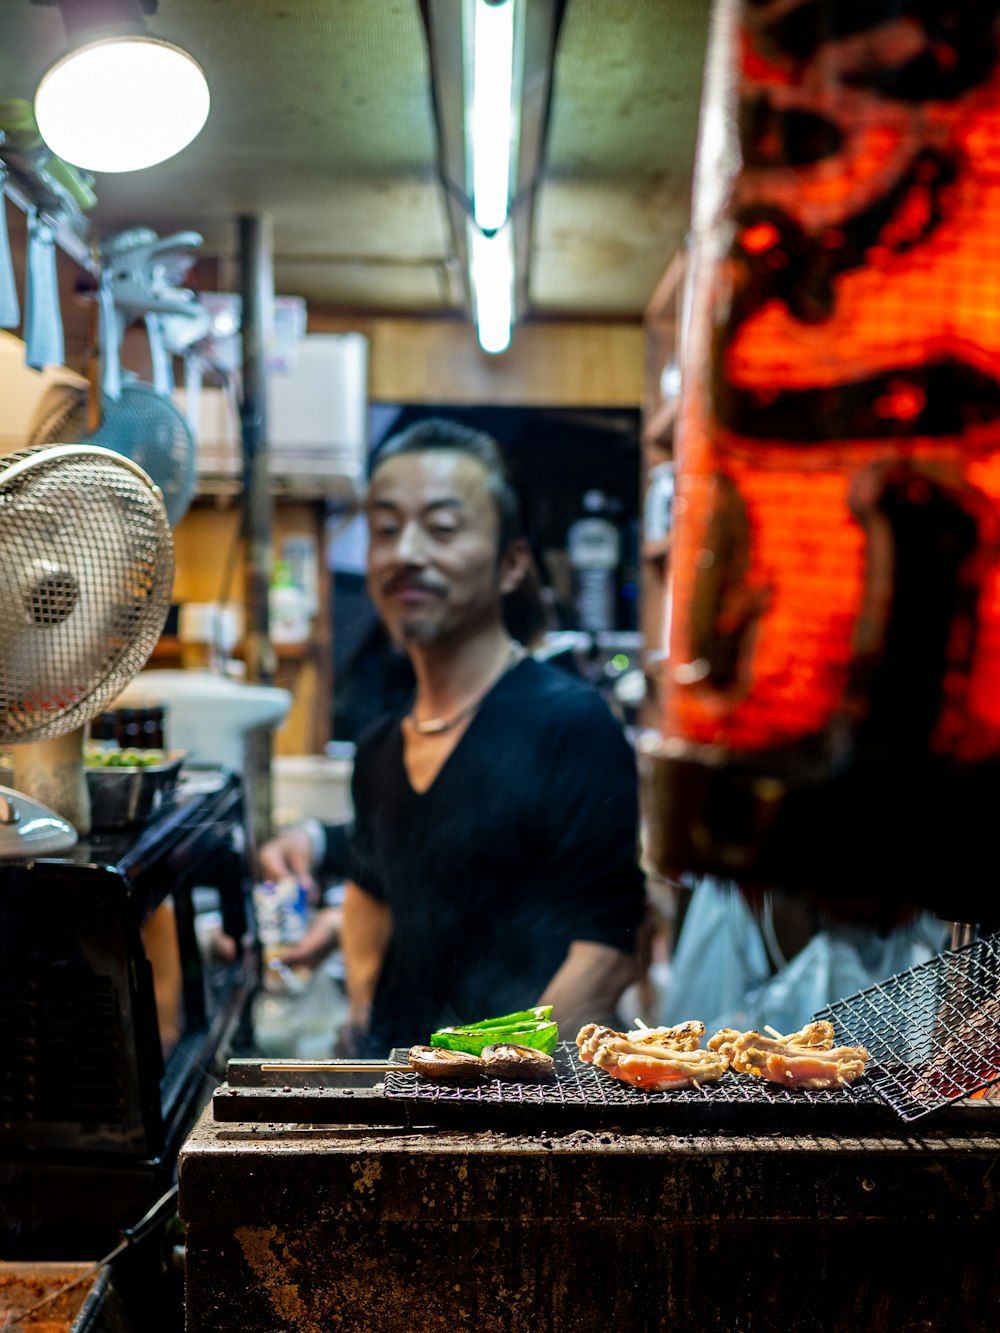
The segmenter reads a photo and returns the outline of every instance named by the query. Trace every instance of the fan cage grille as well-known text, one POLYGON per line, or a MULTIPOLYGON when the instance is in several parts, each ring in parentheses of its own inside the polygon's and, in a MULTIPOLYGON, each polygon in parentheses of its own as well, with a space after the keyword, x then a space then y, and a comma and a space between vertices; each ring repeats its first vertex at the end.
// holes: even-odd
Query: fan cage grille
POLYGON ((92 431, 88 424, 88 391, 85 386, 67 383, 50 385, 40 401, 26 442, 33 447, 58 444, 81 443, 107 448, 137 463, 160 489, 172 529, 189 509, 197 486, 197 449, 188 421, 170 398, 140 380, 128 380, 122 387, 118 398, 100 395, 100 424, 92 431))
POLYGON ((162 631, 170 601, 174 571, 173 545, 165 505, 149 477, 131 462, 105 450, 79 445, 27 450, 6 456, 0 475, 0 744, 50 739, 82 726, 106 707, 145 664, 162 631))

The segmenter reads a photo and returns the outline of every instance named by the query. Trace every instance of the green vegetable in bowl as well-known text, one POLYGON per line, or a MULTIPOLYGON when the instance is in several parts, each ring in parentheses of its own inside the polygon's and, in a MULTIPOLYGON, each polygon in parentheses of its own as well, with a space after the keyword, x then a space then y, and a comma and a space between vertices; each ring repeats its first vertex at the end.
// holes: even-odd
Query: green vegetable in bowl
POLYGON ((84 746, 83 758, 85 766, 89 768, 148 768, 160 766, 167 760, 167 753, 161 749, 151 749, 145 750, 129 747, 118 749, 104 749, 94 746, 84 746))
POLYGON ((558 1024, 551 1018, 552 1006, 537 1006, 533 1008, 465 1025, 444 1027, 431 1034, 430 1045, 452 1050, 480 1054, 486 1046, 500 1042, 532 1047, 551 1055, 558 1041, 558 1024))

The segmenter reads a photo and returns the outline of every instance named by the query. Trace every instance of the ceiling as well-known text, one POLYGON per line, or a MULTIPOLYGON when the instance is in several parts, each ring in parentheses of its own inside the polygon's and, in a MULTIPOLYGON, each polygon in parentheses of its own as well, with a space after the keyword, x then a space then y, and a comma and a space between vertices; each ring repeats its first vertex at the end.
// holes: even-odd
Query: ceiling
MULTIPOLYGON (((447 102, 438 83, 433 28, 450 22, 455 0, 159 0, 148 30, 187 48, 204 67, 213 94, 210 120, 195 143, 168 163, 129 175, 96 177, 97 206, 87 214, 95 236, 139 225, 165 235, 191 228, 204 236, 203 255, 232 261, 240 215, 269 218, 276 291, 346 311, 434 316, 466 311, 460 190, 446 172, 447 102)), ((567 0, 553 9, 554 46, 540 154, 522 198, 526 245, 519 318, 638 318, 688 227, 691 176, 709 9, 708 0, 567 0)), ((32 97, 38 79, 66 43, 61 13, 50 0, 3 0, 3 40, 0 46, 0 100, 32 97)))

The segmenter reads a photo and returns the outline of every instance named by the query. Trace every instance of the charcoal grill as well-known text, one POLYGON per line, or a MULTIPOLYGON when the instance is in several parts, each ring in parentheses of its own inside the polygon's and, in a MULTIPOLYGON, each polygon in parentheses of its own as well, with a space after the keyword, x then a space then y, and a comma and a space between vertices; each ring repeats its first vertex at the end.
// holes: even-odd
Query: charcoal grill
POLYGON ((333 1124, 369 1124, 523 1130, 621 1127, 680 1130, 694 1128, 813 1130, 822 1127, 850 1132, 894 1118, 911 1121, 952 1106, 958 1115, 982 1111, 972 1098, 1000 1079, 1000 936, 990 936, 949 951, 827 1007, 814 1017, 832 1021, 838 1044, 866 1046, 871 1056, 864 1077, 849 1086, 828 1090, 788 1089, 766 1080, 729 1071, 719 1081, 699 1087, 658 1092, 636 1089, 581 1061, 574 1043, 561 1042, 555 1053, 554 1077, 550 1082, 524 1083, 493 1079, 469 1087, 427 1080, 408 1069, 406 1050, 395 1050, 388 1062, 230 1060, 227 1081, 213 1096, 213 1117, 219 1121, 333 1124))
MULTIPOLYGON (((849 1087, 833 1090, 788 1089, 761 1079, 728 1072, 719 1082, 698 1088, 649 1093, 619 1082, 594 1066, 581 1063, 574 1043, 562 1042, 555 1051, 555 1077, 551 1082, 534 1084, 492 1080, 473 1086, 448 1085, 420 1078, 405 1066, 406 1051, 391 1053, 400 1068, 387 1070, 383 1062, 372 1062, 371 1072, 335 1061, 317 1065, 295 1061, 230 1060, 227 1081, 214 1092, 211 1112, 215 1121, 281 1124, 404 1126, 506 1131, 518 1133, 608 1129, 672 1131, 714 1130, 861 1133, 898 1123, 899 1108, 887 1101, 880 1077, 867 1076, 849 1087)), ((959 1124, 970 1114, 981 1120, 985 1104, 965 1101, 950 1112, 959 1124)))

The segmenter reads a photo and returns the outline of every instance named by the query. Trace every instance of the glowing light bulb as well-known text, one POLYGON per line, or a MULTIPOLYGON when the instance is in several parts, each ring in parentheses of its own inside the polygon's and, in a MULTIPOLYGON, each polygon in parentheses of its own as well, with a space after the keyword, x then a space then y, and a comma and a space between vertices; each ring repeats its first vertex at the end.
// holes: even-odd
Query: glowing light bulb
POLYGON ((47 71, 37 89, 34 109, 39 131, 50 151, 67 162, 87 170, 112 173, 139 170, 169 159, 189 144, 205 125, 211 100, 205 74, 190 54, 165 41, 145 36, 123 36, 90 43, 66 55, 47 71))

